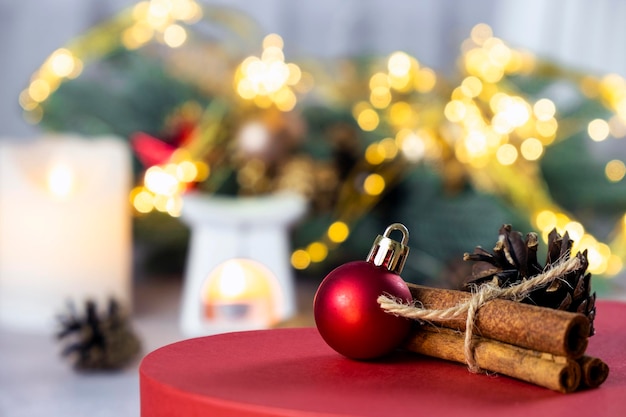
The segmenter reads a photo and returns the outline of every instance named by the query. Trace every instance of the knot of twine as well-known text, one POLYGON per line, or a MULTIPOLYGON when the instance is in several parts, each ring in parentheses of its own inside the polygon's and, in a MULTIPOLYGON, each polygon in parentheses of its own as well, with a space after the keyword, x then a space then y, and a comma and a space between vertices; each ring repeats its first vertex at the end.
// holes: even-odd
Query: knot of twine
POLYGON ((482 306, 494 299, 505 299, 515 301, 520 301, 532 291, 553 282, 556 278, 576 270, 581 266, 581 261, 577 256, 553 265, 551 268, 531 278, 509 287, 502 288, 492 283, 486 283, 473 288, 472 294, 467 300, 447 309, 428 309, 418 306, 415 302, 411 304, 405 304, 398 300, 387 295, 378 296, 377 303, 388 313, 407 318, 423 321, 447 321, 456 319, 467 313, 464 343, 464 354, 466 363, 470 371, 476 373, 480 372, 480 368, 477 364, 474 354, 473 331, 477 313, 482 306))

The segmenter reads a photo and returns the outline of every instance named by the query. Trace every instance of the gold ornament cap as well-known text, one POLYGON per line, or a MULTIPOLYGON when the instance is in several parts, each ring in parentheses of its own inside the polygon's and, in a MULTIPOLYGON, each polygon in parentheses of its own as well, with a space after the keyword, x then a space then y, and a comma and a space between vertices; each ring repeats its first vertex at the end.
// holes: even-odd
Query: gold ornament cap
POLYGON ((407 258, 410 248, 407 246, 409 237, 409 231, 402 223, 394 223, 387 227, 383 235, 378 235, 374 242, 372 247, 367 257, 366 261, 375 265, 384 267, 391 272, 399 275, 401 273, 407 258), (390 234, 395 230, 400 231, 402 235, 401 241, 399 242, 390 238, 390 234))

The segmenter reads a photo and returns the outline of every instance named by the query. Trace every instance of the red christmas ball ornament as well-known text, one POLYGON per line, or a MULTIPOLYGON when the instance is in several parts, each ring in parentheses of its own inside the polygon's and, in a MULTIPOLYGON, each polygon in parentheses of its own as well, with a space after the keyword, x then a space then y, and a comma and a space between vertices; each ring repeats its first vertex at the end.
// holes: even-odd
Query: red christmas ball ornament
POLYGON ((344 356, 354 359, 374 359, 385 355, 396 349, 407 336, 411 326, 411 320, 386 313, 379 305, 376 299, 383 294, 388 294, 408 302, 413 301, 408 287, 400 275, 408 254, 408 229, 403 225, 396 222, 387 228, 382 236, 376 238, 366 261, 356 261, 347 263, 336 268, 327 275, 319 286, 314 299, 314 317, 319 333, 329 346, 344 356), (390 233, 396 229, 402 232, 403 238, 401 243, 389 238, 390 233))

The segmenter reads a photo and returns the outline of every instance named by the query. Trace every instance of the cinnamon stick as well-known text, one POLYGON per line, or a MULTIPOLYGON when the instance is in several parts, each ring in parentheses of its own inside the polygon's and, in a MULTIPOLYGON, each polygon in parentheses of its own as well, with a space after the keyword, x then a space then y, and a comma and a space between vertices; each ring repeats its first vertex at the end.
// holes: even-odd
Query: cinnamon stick
MULTIPOLYGON (((511 301, 496 299, 487 303, 480 308, 477 314, 475 324, 476 334, 486 338, 532 350, 575 359, 582 357, 586 349, 590 326, 588 318, 582 314, 568 312, 511 301)), ((467 301, 471 294, 466 292, 433 288, 408 283, 408 285, 414 299, 427 309, 446 309, 467 301)), ((466 323, 466 315, 464 314, 457 319, 442 321, 433 320, 433 324, 457 330, 464 331, 466 323)))
MULTIPOLYGON (((574 391, 579 387, 581 380, 581 367, 575 360, 522 348, 497 341, 476 336, 474 344, 474 357, 477 364, 481 369, 505 375, 557 391, 565 393, 574 391)), ((438 328, 427 325, 423 325, 414 330, 406 342, 405 348, 413 352, 429 356, 461 363, 465 363, 463 334, 448 328, 438 328)))
POLYGON ((581 368, 582 376, 581 387, 588 388, 596 388, 602 384, 607 378, 609 374, 609 367, 605 362, 598 358, 585 355, 581 358, 577 360, 581 368))

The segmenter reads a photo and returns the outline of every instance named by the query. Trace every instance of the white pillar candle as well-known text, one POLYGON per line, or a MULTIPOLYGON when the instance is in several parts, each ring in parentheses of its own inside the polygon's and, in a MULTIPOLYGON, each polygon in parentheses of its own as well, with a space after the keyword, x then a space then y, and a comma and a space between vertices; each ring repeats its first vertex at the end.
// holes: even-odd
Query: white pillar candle
POLYGON ((49 136, 34 141, 20 142, 0 140, 0 325, 38 331, 52 331, 56 315, 63 312, 69 300, 81 305, 88 298, 104 307, 111 296, 130 309, 131 295, 131 236, 128 194, 131 183, 130 153, 127 144, 115 137, 83 138, 73 136, 49 136))

